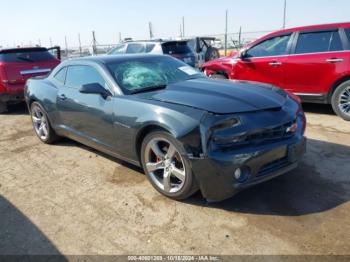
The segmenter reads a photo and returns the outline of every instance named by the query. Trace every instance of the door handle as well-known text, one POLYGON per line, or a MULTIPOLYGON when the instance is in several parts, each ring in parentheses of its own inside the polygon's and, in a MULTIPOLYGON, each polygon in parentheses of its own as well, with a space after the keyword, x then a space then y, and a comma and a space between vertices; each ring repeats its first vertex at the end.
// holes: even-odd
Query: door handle
POLYGON ((59 99, 64 100, 68 99, 67 98, 65 94, 61 94, 60 96, 59 94, 59 99))
POLYGON ((281 66, 282 64, 283 63, 276 61, 272 61, 274 62, 270 62, 269 65, 272 66, 281 66))
POLYGON ((332 59, 327 59, 326 62, 331 63, 339 63, 344 61, 344 59, 338 58, 330 58, 332 59))

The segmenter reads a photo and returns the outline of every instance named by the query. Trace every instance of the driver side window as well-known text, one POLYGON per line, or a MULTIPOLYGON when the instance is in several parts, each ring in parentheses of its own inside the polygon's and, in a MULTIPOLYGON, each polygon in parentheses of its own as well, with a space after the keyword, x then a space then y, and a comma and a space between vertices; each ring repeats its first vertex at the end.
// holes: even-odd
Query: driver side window
POLYGON ((76 66, 69 66, 67 71, 66 80, 66 86, 77 89, 80 89, 83 85, 95 83, 99 83, 102 87, 108 88, 106 81, 104 79, 96 69, 90 66, 82 66, 78 65, 76 66))
POLYGON ((279 36, 268 39, 258 44, 247 51, 247 56, 248 58, 261 57, 276 56, 287 55, 288 42, 289 42, 291 35, 282 35, 284 36, 279 36))

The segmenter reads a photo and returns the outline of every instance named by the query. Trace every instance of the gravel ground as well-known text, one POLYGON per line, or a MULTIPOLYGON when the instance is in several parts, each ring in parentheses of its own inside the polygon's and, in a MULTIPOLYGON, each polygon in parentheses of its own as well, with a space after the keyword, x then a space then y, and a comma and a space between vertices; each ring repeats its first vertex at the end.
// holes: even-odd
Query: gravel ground
POLYGON ((199 193, 185 202, 174 202, 160 195, 152 188, 141 171, 134 167, 69 140, 50 146, 40 143, 34 133, 23 104, 11 108, 11 113, 0 116, 0 254, 115 254, 264 254, 350 254, 350 176, 350 124, 335 116, 328 105, 305 105, 308 121, 307 135, 308 139, 308 152, 299 168, 288 174, 245 191, 231 199, 218 204, 207 204, 199 193))

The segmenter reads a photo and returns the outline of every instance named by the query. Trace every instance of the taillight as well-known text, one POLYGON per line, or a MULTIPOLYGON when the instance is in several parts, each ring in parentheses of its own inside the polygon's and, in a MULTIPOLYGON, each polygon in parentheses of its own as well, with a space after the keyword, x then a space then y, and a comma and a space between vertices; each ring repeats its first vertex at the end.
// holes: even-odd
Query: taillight
POLYGON ((6 85, 8 82, 7 78, 6 80, 6 75, 4 71, 4 69, 2 65, 0 65, 0 93, 2 93, 6 91, 6 85))
POLYGON ((4 93, 6 90, 6 89, 2 82, 0 82, 0 93, 4 93))

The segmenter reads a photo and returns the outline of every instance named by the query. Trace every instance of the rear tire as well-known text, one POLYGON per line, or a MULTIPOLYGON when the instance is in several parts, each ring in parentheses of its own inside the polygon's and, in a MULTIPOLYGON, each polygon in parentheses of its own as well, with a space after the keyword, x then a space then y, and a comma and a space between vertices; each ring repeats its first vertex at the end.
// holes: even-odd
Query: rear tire
POLYGON ((4 102, 0 102, 0 114, 7 112, 7 104, 4 102))
POLYGON ((333 109, 336 114, 342 118, 347 121, 350 121, 350 81, 346 81, 338 86, 334 92, 332 96, 332 100, 331 101, 333 109))
POLYGON ((188 198, 198 191, 198 187, 189 162, 186 152, 181 143, 168 133, 163 131, 156 131, 147 135, 143 141, 141 151, 141 159, 144 172, 152 185, 158 192, 174 200, 183 200, 188 198))
POLYGON ((50 123, 46 112, 42 106, 38 103, 37 102, 33 102, 30 108, 31 108, 30 112, 33 126, 35 132, 39 139, 44 143, 48 144, 52 144, 58 140, 59 138, 53 129, 50 123))
POLYGON ((208 47, 208 48, 205 54, 205 62, 206 62, 220 58, 220 54, 218 49, 213 47, 208 47))

